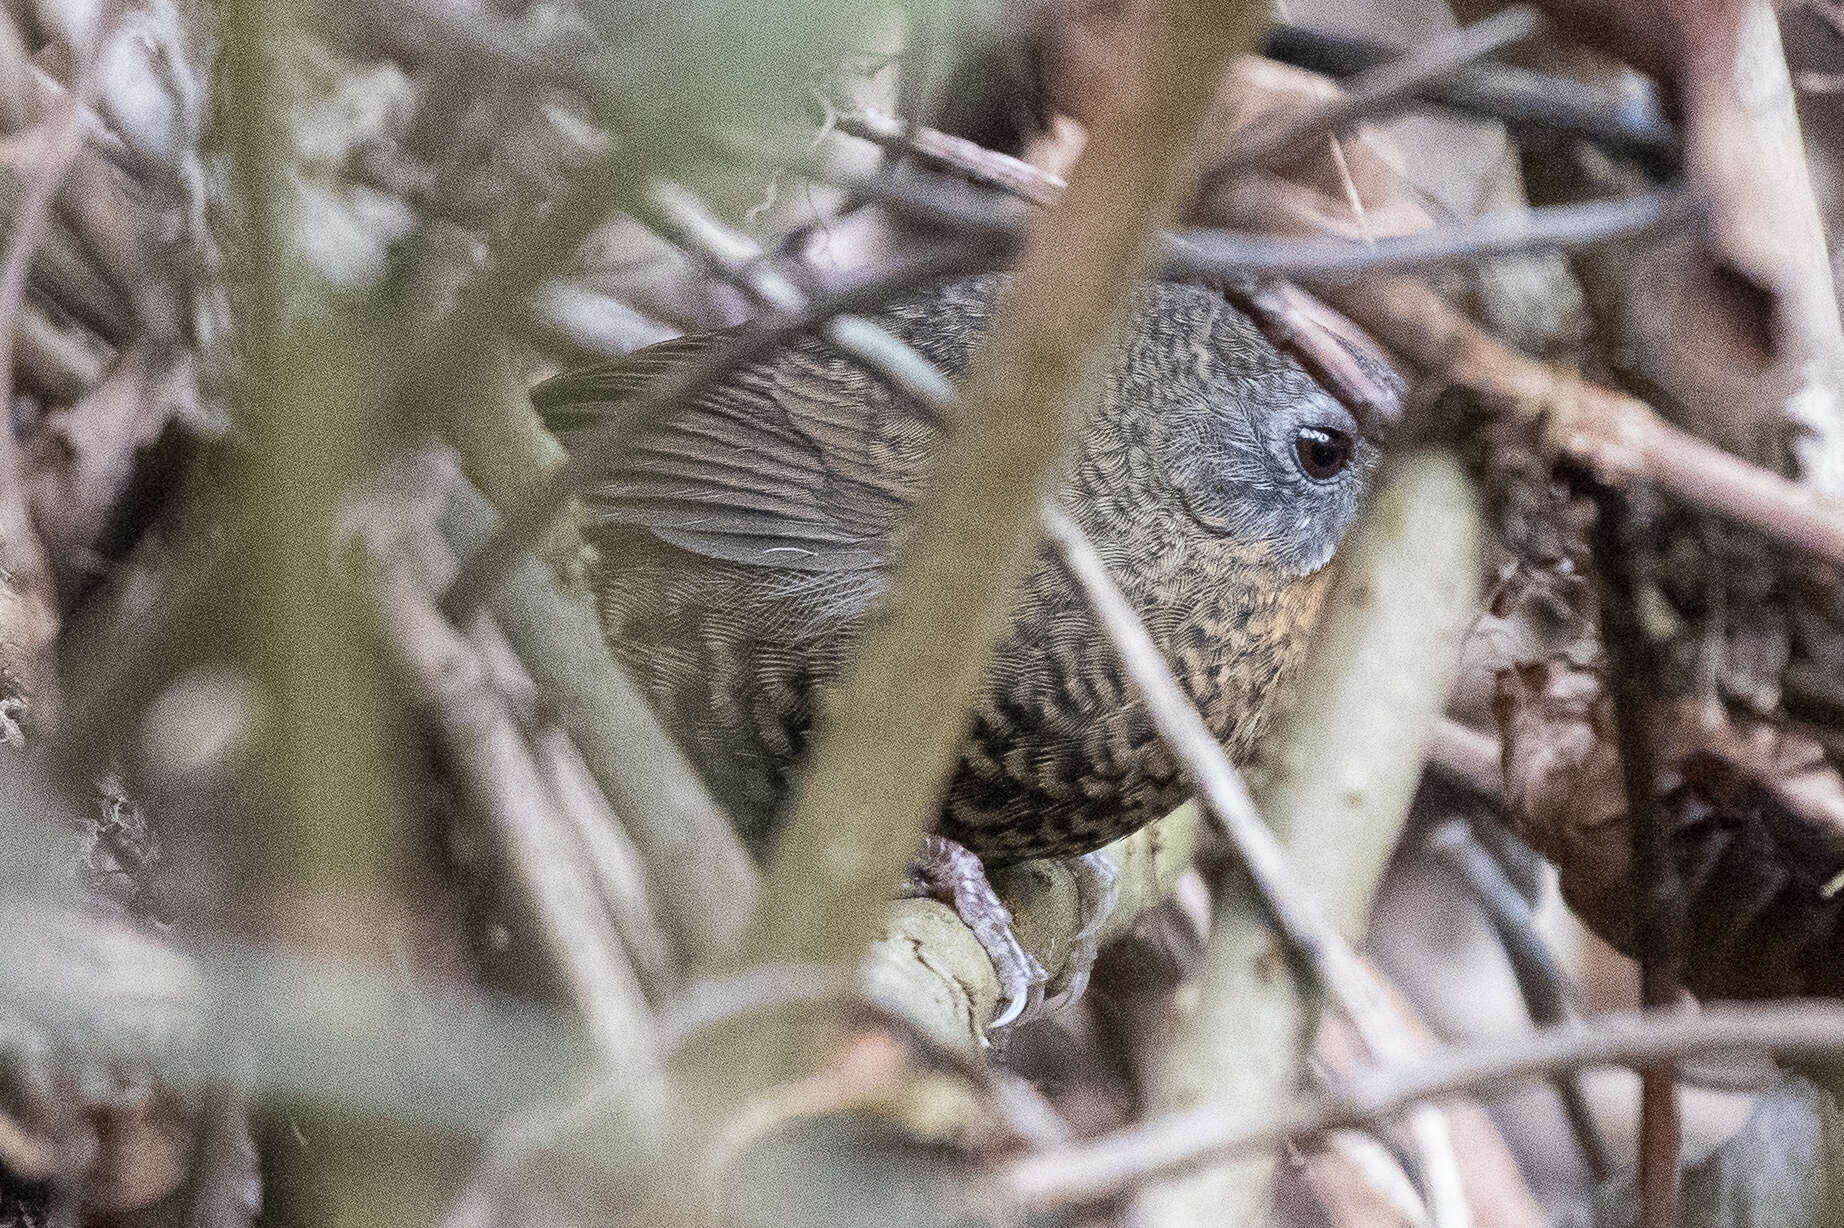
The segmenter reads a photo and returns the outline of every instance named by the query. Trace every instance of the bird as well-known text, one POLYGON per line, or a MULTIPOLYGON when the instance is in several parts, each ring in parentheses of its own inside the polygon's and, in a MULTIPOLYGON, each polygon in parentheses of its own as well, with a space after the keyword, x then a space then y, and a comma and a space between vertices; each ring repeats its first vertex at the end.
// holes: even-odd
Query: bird
MULTIPOLYGON (((581 527, 597 554, 593 583, 607 642, 756 852, 771 845, 805 758, 825 689, 839 678, 887 586, 891 564, 951 423, 815 335, 801 335, 660 413, 629 422, 627 446, 581 488, 581 527)), ((1101 356, 1078 446, 1063 468, 1056 500, 1090 537, 1213 733, 1237 762, 1252 754, 1300 672, 1329 589, 1329 563, 1359 508, 1378 453, 1350 412, 1215 288, 1155 280, 1135 290, 1126 324, 1101 356)), ((1185 780, 1085 602, 1046 544, 1017 593, 939 804, 935 833, 991 868, 1033 858, 1078 858, 1136 830, 1185 800, 1185 780)), ((720 345, 723 334, 698 334, 657 344, 610 363, 557 376, 533 389, 534 406, 564 446, 623 421, 624 406, 643 386, 720 345)), ((916 289, 876 311, 873 320, 957 381, 1002 306, 1009 275, 988 271, 916 289)))

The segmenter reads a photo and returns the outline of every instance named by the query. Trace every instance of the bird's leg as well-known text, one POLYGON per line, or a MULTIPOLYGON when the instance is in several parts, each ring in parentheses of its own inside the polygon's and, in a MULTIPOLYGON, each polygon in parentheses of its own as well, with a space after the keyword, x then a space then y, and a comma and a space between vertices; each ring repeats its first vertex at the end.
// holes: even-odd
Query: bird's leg
POLYGON ((1103 926, 1114 911, 1119 899, 1119 870, 1099 851, 1092 851, 1066 863, 1074 877, 1081 926, 1072 941, 1064 987, 1051 1006, 1056 1007, 1079 1000, 1086 988, 1099 953, 1103 926))
POLYGON ((907 889, 911 896, 936 899, 952 907, 988 954, 998 976, 1002 1000, 990 1027, 1000 1028, 1016 1021, 1040 1000, 1046 974, 1040 963, 1023 949, 1013 931, 1011 914, 992 888, 978 857, 959 843, 938 835, 929 835, 909 865, 907 889))

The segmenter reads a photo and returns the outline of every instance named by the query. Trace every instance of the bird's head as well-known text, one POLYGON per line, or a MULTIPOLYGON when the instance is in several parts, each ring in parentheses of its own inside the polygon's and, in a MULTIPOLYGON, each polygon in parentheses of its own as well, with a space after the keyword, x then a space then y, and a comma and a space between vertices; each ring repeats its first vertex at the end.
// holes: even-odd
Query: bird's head
POLYGON ((1131 428, 1186 515, 1206 533, 1225 536, 1292 577, 1308 576, 1326 565, 1352 522, 1378 458, 1377 447, 1363 437, 1352 414, 1218 294, 1197 286, 1161 282, 1144 291, 1112 374, 1108 400, 1138 419, 1131 428))

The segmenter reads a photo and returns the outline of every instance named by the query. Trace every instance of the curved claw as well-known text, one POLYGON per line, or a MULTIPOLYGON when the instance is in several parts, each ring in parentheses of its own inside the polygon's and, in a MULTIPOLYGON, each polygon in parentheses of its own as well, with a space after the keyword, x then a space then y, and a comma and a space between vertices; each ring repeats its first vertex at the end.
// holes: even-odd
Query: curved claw
POLYGON ((982 942, 999 976, 1001 995, 999 1007, 988 1028, 994 1030, 1008 1026, 1029 1014, 1036 1014, 1034 1007, 1041 1005, 1046 974, 1040 963, 1020 946, 1007 928, 1002 949, 996 950, 982 942))
POLYGON ((1119 869, 1098 850, 1066 862, 1074 876, 1082 925, 1072 940, 1064 986, 1053 1005, 1060 1006, 1079 1000, 1085 991, 1099 953, 1102 929, 1119 902, 1119 869))
POLYGON ((931 834, 910 864, 908 890, 912 895, 937 899, 953 908, 991 959, 999 982, 1001 999, 989 1029, 1001 1028, 1019 1020, 1040 997, 1046 974, 1040 963, 1021 947, 1013 931, 1010 912, 994 891, 977 856, 955 841, 931 834))

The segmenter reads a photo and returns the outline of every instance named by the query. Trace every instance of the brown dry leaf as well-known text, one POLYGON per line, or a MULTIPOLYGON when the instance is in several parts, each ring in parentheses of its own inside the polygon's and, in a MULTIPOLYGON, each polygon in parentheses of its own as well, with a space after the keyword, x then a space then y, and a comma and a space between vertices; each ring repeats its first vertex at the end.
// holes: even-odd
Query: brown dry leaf
POLYGON ((1620 947, 1630 927, 1626 898, 1631 842, 1624 820, 1626 804, 1613 732, 1613 714, 1598 673, 1561 659, 1517 666, 1499 672, 1493 704, 1503 740, 1506 810, 1524 838, 1560 868, 1565 899, 1599 932, 1620 947))
POLYGON ((1767 723, 1752 723, 1744 727, 1726 722, 1702 732, 1701 744, 1684 748, 1683 771, 1689 784, 1708 795, 1717 806, 1746 804, 1743 793, 1750 788, 1760 789, 1808 827, 1812 842, 1836 852, 1844 851, 1844 782, 1817 742, 1767 723))
MULTIPOLYGON (((1815 743, 1765 722, 1737 719, 1702 705, 1681 702, 1660 711, 1658 803, 1670 830, 1672 855, 1684 900, 1688 931, 1682 938, 1686 985, 1704 997, 1752 997, 1844 992, 1834 948, 1844 937, 1844 902, 1834 886, 1844 861, 1844 780, 1815 743)), ((1604 939, 1627 951, 1631 945, 1630 830, 1610 704, 1596 671, 1558 660, 1504 670, 1499 675, 1494 707, 1503 733, 1507 812, 1525 837, 1559 867, 1564 898, 1604 939)))

